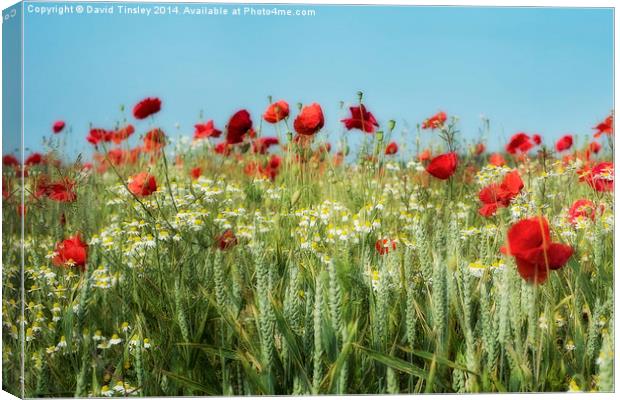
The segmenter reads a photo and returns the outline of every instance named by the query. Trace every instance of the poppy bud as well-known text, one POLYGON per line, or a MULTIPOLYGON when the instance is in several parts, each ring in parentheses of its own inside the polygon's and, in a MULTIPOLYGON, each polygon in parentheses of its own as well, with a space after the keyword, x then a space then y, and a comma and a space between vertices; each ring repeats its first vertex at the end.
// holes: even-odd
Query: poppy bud
POLYGON ((293 133, 289 131, 289 132, 286 133, 286 136, 289 142, 291 142, 293 139, 293 133))
POLYGON ((344 155, 347 156, 349 155, 350 149, 348 145, 345 145, 344 150, 344 155))
POLYGON ((339 104, 339 108, 342 109, 344 108, 344 101, 340 101, 339 104))
POLYGON ((378 142, 382 142, 383 140, 384 135, 383 131, 377 131, 375 134, 376 138, 378 142))
POLYGON ((394 120, 389 120, 387 124, 388 128, 389 131, 392 132, 394 130, 396 123, 394 120))
POLYGON ((241 151, 241 153, 245 153, 249 150, 250 146, 250 143, 246 142, 247 143, 244 143, 239 147, 241 151))
POLYGON ((363 93, 362 91, 358 91, 357 94, 359 103, 361 103, 363 98, 363 93))
POLYGON ((291 206, 294 206, 297 202, 299 199, 301 195, 301 191, 299 190, 297 190, 293 195, 291 198, 291 206))
POLYGON ((228 229, 215 239, 216 243, 220 250, 227 250, 235 246, 238 241, 236 237, 231 229, 228 229))
POLYGON ((268 102, 269 104, 273 103, 272 97, 270 94, 268 97, 268 102))
POLYGON ((125 108, 125 106, 123 105, 120 106, 120 111, 123 112, 124 112, 125 108))
POLYGON ((450 270, 451 271, 455 271, 457 266, 457 261, 455 256, 453 255, 447 258, 447 265, 450 270))
POLYGON ((297 103, 298 112, 299 110, 300 112, 303 106, 303 104, 301 103, 297 103))

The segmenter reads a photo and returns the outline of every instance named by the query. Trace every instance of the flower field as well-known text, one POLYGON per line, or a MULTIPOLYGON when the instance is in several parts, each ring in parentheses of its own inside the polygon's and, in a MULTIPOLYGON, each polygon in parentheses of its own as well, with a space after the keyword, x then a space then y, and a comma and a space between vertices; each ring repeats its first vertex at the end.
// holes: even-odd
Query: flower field
POLYGON ((494 134, 490 121, 482 120, 480 140, 462 135, 458 118, 441 111, 420 122, 401 142, 394 139, 400 128, 393 119, 378 123, 361 92, 355 103, 342 109, 342 133, 327 140, 322 104, 295 105, 270 99, 262 116, 240 109, 226 121, 201 120, 179 140, 172 140, 173 127, 158 126, 158 114, 166 112, 164 101, 151 97, 138 102, 115 127, 81 129, 61 120, 50 126, 46 152, 26 154, 23 164, 14 154, 3 155, 3 389, 20 394, 20 353, 24 346, 25 396, 147 396, 374 393, 613 391, 613 114, 601 122, 593 115, 593 131, 554 137, 522 132, 515 133, 499 152, 488 152, 485 139, 494 134), (64 136, 92 146, 93 154, 67 161, 60 145, 64 136), (23 216, 24 315, 20 299, 23 216), (359 146, 348 144, 356 136, 359 146))

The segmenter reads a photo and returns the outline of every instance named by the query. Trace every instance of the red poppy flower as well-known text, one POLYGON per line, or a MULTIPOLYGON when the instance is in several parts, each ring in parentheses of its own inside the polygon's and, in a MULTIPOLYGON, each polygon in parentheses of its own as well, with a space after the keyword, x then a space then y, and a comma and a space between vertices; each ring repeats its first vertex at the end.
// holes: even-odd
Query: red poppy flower
POLYGON ((573 139, 572 135, 563 135, 556 143, 556 149, 559 153, 560 152, 570 149, 573 143, 573 139))
POLYGON ((589 149, 592 153, 596 154, 601 150, 602 146, 597 142, 591 142, 589 146, 589 149))
POLYGON ((263 114, 263 119, 267 122, 274 124, 288 117, 289 115, 289 106, 287 102, 283 100, 280 100, 271 104, 263 114))
POLYGON ((447 115, 445 112, 441 111, 429 118, 424 121, 422 125, 422 129, 429 129, 433 130, 437 128, 441 128, 444 124, 447 119, 447 115))
POLYGON ((274 182, 276 178, 279 172, 279 171, 276 167, 275 169, 268 166, 264 168, 259 168, 260 171, 264 177, 269 179, 274 182))
POLYGON ((235 246, 239 242, 231 229, 226 229, 221 235, 216 238, 217 247, 221 250, 227 250, 235 246))
POLYGON ((426 167, 426 171, 433 176, 441 180, 445 180, 451 177, 454 173, 458 165, 458 155, 454 152, 442 154, 432 159, 426 167))
POLYGON ((20 165, 20 163, 16 157, 12 155, 8 154, 8 155, 3 156, 3 166, 5 166, 16 167, 20 165))
POLYGON ((17 178, 21 178, 23 172, 23 177, 25 178, 29 177, 29 172, 27 167, 26 166, 24 167, 16 167, 15 170, 15 175, 17 178))
POLYGON ((542 140, 541 136, 539 134, 536 134, 532 135, 532 141, 535 143, 533 144, 540 145, 542 141, 542 140))
POLYGON ((61 120, 54 122, 53 126, 52 127, 53 132, 56 134, 60 133, 65 127, 65 122, 61 120))
POLYGON ((335 166, 340 166, 343 162, 345 157, 343 152, 340 151, 336 153, 333 158, 333 162, 335 166))
POLYGON ((300 113, 296 118, 294 122, 294 130, 301 135, 305 135, 310 136, 315 134, 324 126, 324 118, 322 110, 318 103, 313 103, 304 107, 303 107, 300 113))
POLYGON ((571 246, 559 243, 552 243, 551 240, 548 222, 544 217, 536 217, 528 219, 521 220, 510 227, 507 234, 508 240, 507 247, 502 247, 502 253, 515 257, 518 271, 522 278, 531 283, 543 283, 547 278, 548 274, 548 270, 556 270, 563 267, 572 255, 573 251, 571 246))
POLYGON ((46 196, 50 199, 54 201, 66 203, 73 202, 77 199, 77 195, 74 190, 75 186, 75 182, 68 178, 64 178, 60 180, 49 184, 45 184, 44 188, 46 196))
POLYGON ((396 250, 396 241, 388 239, 380 239, 376 241, 375 246, 376 251, 381 255, 384 255, 389 253, 391 247, 391 250, 396 250))
POLYGON ((135 131, 135 129, 133 125, 130 124, 128 125, 113 132, 112 131, 111 139, 114 143, 119 144, 130 137, 135 131))
POLYGON ((129 151, 125 152, 125 162, 129 164, 135 164, 138 160, 139 157, 142 152, 142 148, 138 146, 138 147, 129 150, 129 151))
POLYGON ((230 145, 226 142, 221 142, 217 144, 216 144, 214 148, 215 153, 227 156, 231 154, 231 145, 230 145))
POLYGON ((125 152, 121 149, 111 149, 107 154, 107 158, 111 164, 116 165, 114 166, 119 166, 123 164, 126 158, 126 156, 125 152))
POLYGON ((613 115, 609 115, 604 121, 600 123, 595 127, 593 129, 597 130, 597 132, 595 132, 594 137, 597 138, 604 134, 611 135, 613 134, 613 115))
POLYGON ((2 178, 2 198, 6 200, 11 194, 11 190, 10 183, 7 183, 5 180, 4 175, 2 178))
POLYGON ((282 158, 276 155, 272 155, 267 166, 273 169, 277 169, 281 166, 282 162, 282 158))
POLYGON ((483 205, 479 210, 479 213, 483 216, 488 217, 494 215, 497 209, 503 207, 507 207, 510 203, 520 192, 524 185, 517 170, 507 173, 501 184, 495 183, 487 186, 480 191, 478 196, 483 205))
POLYGON ((568 212, 568 219, 571 224, 575 224, 579 218, 588 218, 594 221, 595 215, 596 207, 594 203, 587 199, 580 199, 575 201, 571 207, 568 212))
POLYGON ((255 139, 252 144, 253 152, 261 154, 266 154, 270 146, 279 144, 279 141, 277 137, 260 137, 262 138, 255 139))
POLYGON ((102 141, 107 142, 111 141, 114 134, 114 132, 99 128, 90 129, 89 134, 86 139, 92 144, 95 145, 102 141))
POLYGON ((587 168, 583 171, 580 171, 580 181, 586 181, 594 190, 601 192, 609 192, 613 191, 614 181, 614 166, 613 162, 601 162, 591 169, 587 168))
POLYGON ((35 179, 33 183, 33 196, 37 199, 39 199, 46 196, 48 192, 48 189, 49 179, 46 175, 42 174, 36 178, 35 179))
POLYGON ((331 143, 327 142, 327 143, 320 144, 318 147, 318 152, 323 153, 328 153, 331 151, 332 147, 331 143))
POLYGON ((43 158, 41 154, 35 152, 30 155, 30 156, 26 158, 25 163, 26 166, 37 165, 42 163, 43 162, 43 158))
POLYGON ((222 132, 214 127, 214 120, 210 120, 203 124, 195 124, 194 140, 204 139, 211 137, 216 138, 220 137, 222 132))
POLYGON ((272 155, 268 162, 263 166, 259 164, 258 170, 262 175, 271 180, 274 181, 278 174, 280 166, 282 161, 280 157, 276 155, 272 155))
POLYGON ((363 131, 367 133, 372 133, 375 131, 375 127, 378 127, 379 125, 372 113, 366 110, 365 106, 361 104, 357 106, 350 107, 351 118, 344 119, 340 120, 345 124, 345 127, 349 130, 354 129, 358 129, 363 131))
POLYGON ((510 141, 506 147, 506 151, 510 154, 515 154, 519 152, 527 153, 533 146, 529 136, 523 132, 519 132, 511 137, 510 141))
POLYGON ((164 132, 159 128, 155 128, 148 132, 146 134, 143 140, 144 142, 144 150, 147 152, 153 152, 158 151, 165 146, 166 142, 166 136, 164 132))
POLYGON ((90 144, 96 145, 101 141, 102 141, 103 136, 105 133, 105 131, 101 129, 96 128, 94 129, 90 129, 86 139, 90 144))
POLYGON ((393 155, 397 153, 398 151, 398 146, 396 142, 391 142, 386 146, 385 153, 387 155, 393 155))
POLYGON ((64 267, 76 267, 83 271, 84 271, 88 256, 88 245, 82 241, 79 233, 56 244, 55 253, 57 254, 53 257, 52 262, 55 266, 64 267))
POLYGON ((486 149, 486 147, 484 143, 477 143, 474 149, 475 154, 478 156, 484 153, 486 149))
POLYGON ((146 172, 141 172, 131 177, 130 176, 128 187, 131 192, 138 197, 144 197, 150 195, 157 190, 157 186, 156 181, 154 176, 146 172))
POLYGON ((418 155, 418 159, 420 162, 424 162, 430 160, 431 158, 431 153, 429 149, 425 149, 423 152, 418 155))
POLYGON ((258 169, 258 164, 254 161, 249 161, 244 167, 244 172, 247 176, 252 177, 256 176, 258 169))
POLYGON ((252 128, 252 121, 250 115, 248 111, 244 109, 237 112, 230 118, 227 128, 227 134, 226 139, 227 143, 231 144, 235 144, 243 142, 244 137, 252 128))
POLYGON ((136 119, 144 119, 151 115, 156 113, 160 111, 161 107, 161 100, 158 98, 151 98, 149 97, 137 103, 133 109, 133 114, 136 119))
POLYGON ((496 166, 502 166, 506 164, 506 162, 503 156, 499 153, 494 153, 489 156, 489 163, 496 166))
POLYGON ((202 168, 200 167, 195 167, 190 170, 190 174, 193 180, 197 180, 202 174, 202 168))

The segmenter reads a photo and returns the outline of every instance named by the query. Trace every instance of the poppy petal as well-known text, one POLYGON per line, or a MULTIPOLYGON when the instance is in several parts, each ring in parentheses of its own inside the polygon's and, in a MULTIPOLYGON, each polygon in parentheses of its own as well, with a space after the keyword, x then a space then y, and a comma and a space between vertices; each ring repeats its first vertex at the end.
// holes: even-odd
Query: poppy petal
POLYGON ((572 247, 568 245, 559 243, 552 243, 547 251, 547 256, 549 264, 549 268, 554 270, 562 268, 567 262, 572 255, 573 251, 572 247))
POLYGON ((519 274, 522 278, 528 282, 533 283, 539 284, 544 282, 547 278, 548 273, 546 268, 539 268, 538 264, 531 263, 521 258, 516 258, 517 269, 519 274))
POLYGON ((480 215, 487 217, 494 215, 498 208, 498 207, 497 203, 494 203, 490 204, 486 204, 482 206, 479 210, 480 215))
POLYGON ((449 179, 455 172, 457 168, 458 164, 458 155, 454 152, 442 154, 432 159, 430 163, 426 167, 426 171, 431 175, 438 179, 445 180, 449 179))
POLYGON ((480 191, 478 196, 481 201, 486 204, 493 204, 498 201, 498 197, 499 185, 497 184, 492 184, 485 187, 480 191))
POLYGON ((513 194, 518 194, 522 188, 523 188, 524 184, 517 170, 514 170, 506 175, 502 184, 503 188, 513 194))
POLYGON ((528 257, 532 251, 538 249, 546 243, 550 243, 550 235, 548 223, 545 218, 538 218, 533 218, 522 220, 513 225, 508 231, 508 242, 510 253, 516 256, 522 257, 524 253, 528 253, 528 257))

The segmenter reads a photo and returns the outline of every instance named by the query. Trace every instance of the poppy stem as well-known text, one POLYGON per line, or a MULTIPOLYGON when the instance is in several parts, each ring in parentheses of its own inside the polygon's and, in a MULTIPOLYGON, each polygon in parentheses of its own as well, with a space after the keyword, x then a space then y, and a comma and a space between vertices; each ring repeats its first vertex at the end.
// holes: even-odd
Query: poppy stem
MULTIPOLYGON (((120 181, 123 186, 132 197, 139 203, 141 207, 154 222, 158 221, 155 217, 146 206, 139 198, 139 197, 132 192, 129 188, 125 180, 120 174, 108 157, 107 152, 104 145, 104 155, 105 161, 109 164, 113 171, 120 181)), ((166 218, 163 218, 164 221, 173 232, 178 233, 178 230, 173 227, 166 218)))
POLYGON ((178 209, 173 195, 169 179, 168 171, 168 167, 166 155, 164 150, 162 148, 162 156, 164 163, 164 173, 166 181, 166 185, 174 208, 176 213, 178 213, 178 209))

